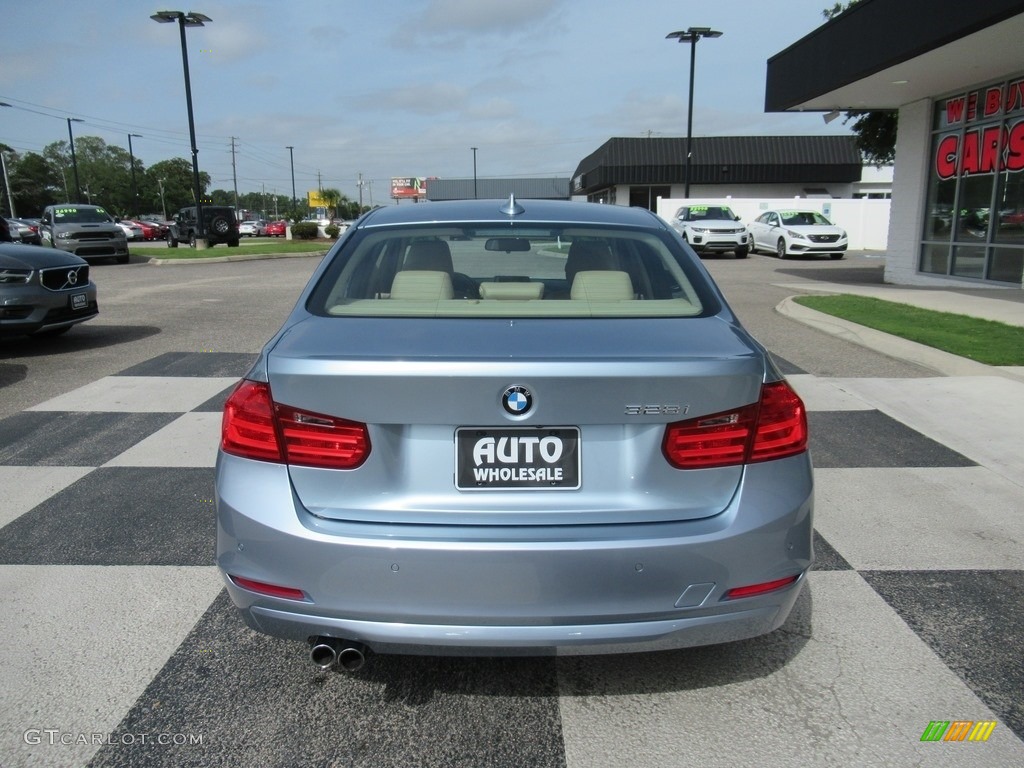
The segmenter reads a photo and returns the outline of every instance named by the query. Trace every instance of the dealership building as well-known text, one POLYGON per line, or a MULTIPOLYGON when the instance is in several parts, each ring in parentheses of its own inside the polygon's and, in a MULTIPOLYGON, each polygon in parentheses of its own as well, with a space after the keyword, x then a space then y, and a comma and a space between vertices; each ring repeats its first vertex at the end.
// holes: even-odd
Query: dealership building
POLYGON ((765 111, 807 111, 898 110, 898 129, 884 279, 898 284, 1021 287, 1024 268, 1024 55, 1024 0, 987 0, 971 3, 954 0, 863 0, 768 60, 765 111))

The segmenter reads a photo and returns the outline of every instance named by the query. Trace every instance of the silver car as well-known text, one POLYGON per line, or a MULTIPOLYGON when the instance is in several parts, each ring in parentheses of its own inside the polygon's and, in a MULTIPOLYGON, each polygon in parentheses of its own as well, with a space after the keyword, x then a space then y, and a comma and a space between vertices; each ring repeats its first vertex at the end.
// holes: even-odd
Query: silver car
POLYGON ((356 670, 370 651, 464 655, 618 653, 683 647, 751 638, 777 629, 790 613, 812 561, 812 473, 804 406, 765 351, 742 327, 696 257, 662 220, 646 210, 598 204, 509 199, 382 207, 362 217, 321 262, 291 314, 226 402, 216 471, 217 559, 231 597, 249 626, 267 634, 309 642, 314 663, 356 670))
POLYGON ((30 245, 0 242, 0 337, 24 335, 57 335, 67 331, 74 325, 98 316, 97 287, 90 281, 88 264, 82 259, 63 251, 45 249, 30 245))

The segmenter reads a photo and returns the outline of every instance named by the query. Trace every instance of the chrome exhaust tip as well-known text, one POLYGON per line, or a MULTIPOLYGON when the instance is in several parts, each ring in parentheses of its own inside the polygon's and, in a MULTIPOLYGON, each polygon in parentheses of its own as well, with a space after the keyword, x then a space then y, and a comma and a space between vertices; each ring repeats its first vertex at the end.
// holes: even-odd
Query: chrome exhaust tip
POLYGON ((337 659, 338 666, 348 672, 355 672, 361 669, 365 665, 367 649, 362 644, 356 643, 351 643, 337 653, 337 659))
POLYGON ((338 649, 339 642, 336 638, 318 637, 311 642, 310 659, 314 664, 323 669, 327 669, 334 665, 338 658, 338 649))

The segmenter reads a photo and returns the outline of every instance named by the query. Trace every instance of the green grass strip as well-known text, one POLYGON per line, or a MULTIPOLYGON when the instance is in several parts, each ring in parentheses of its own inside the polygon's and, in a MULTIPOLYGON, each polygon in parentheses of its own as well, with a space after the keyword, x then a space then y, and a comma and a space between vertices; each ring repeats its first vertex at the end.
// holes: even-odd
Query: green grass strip
POLYGON ((282 240, 263 244, 241 245, 236 248, 220 245, 199 250, 190 248, 185 245, 174 248, 135 246, 129 246, 129 251, 133 255, 164 259, 198 259, 216 257, 242 255, 254 255, 326 252, 334 244, 323 241, 290 241, 282 240))
POLYGON ((1024 366, 1024 328, 1003 323, 950 313, 934 311, 873 298, 844 294, 823 296, 800 296, 793 299, 796 303, 833 316, 989 365, 1006 366, 1024 366))

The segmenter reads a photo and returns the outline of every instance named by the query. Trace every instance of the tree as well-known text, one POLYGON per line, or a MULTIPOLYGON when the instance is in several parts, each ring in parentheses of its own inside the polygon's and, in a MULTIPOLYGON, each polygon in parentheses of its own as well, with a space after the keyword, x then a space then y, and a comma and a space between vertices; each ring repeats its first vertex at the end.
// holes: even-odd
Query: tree
POLYGON ((328 188, 320 190, 320 197, 330 212, 328 218, 332 219, 336 217, 339 205, 343 200, 347 201, 347 198, 339 190, 332 188, 328 188))
MULTIPOLYGON (((894 110, 854 110, 845 112, 844 124, 854 120, 851 129, 856 136, 856 144, 866 159, 878 167, 894 162, 898 123, 898 112, 894 110)), ((823 18, 830 20, 857 4, 861 0, 849 0, 845 4, 837 2, 831 7, 822 11, 823 18)))
POLYGON ((8 173, 16 209, 21 216, 39 216, 45 206, 61 202, 67 199, 60 176, 43 156, 31 151, 22 156, 15 153, 7 156, 8 173))
MULTIPOLYGON (((183 208, 194 204, 192 164, 189 160, 182 158, 175 158, 153 164, 145 173, 147 189, 159 189, 162 183, 164 200, 168 216, 183 208)), ((209 174, 200 171, 200 194, 204 196, 211 179, 209 174)))

